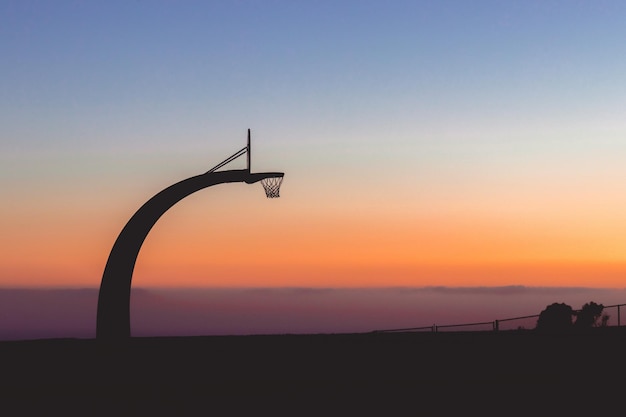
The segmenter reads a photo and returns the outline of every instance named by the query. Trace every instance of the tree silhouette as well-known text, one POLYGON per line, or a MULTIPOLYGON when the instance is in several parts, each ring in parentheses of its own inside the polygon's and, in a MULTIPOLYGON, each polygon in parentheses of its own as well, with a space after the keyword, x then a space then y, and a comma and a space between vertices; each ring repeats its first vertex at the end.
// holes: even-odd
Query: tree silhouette
POLYGON ((594 302, 589 302, 584 305, 580 311, 574 313, 576 316, 576 320, 573 326, 577 329, 588 329, 594 327, 598 325, 598 321, 602 315, 603 310, 604 306, 602 304, 598 304, 594 302))
POLYGON ((544 332, 561 332, 569 330, 572 328, 572 316, 574 313, 572 307, 564 303, 553 303, 545 308, 540 314, 537 321, 536 330, 544 332))

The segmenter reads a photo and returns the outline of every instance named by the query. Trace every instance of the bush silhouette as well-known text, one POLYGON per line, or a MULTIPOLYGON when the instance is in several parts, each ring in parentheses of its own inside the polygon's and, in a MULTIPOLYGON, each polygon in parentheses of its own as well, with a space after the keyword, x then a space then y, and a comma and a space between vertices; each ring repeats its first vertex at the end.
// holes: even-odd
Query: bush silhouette
POLYGON ((603 310, 604 306, 601 304, 597 304, 594 302, 589 302, 584 305, 580 311, 574 313, 576 316, 576 320, 573 326, 577 329, 588 329, 594 327, 598 325, 598 321, 602 315, 603 310))
POLYGON ((572 327, 572 316, 574 313, 572 307, 564 303, 553 303, 545 308, 541 313, 537 321, 536 330, 544 332, 561 332, 570 330, 572 327))

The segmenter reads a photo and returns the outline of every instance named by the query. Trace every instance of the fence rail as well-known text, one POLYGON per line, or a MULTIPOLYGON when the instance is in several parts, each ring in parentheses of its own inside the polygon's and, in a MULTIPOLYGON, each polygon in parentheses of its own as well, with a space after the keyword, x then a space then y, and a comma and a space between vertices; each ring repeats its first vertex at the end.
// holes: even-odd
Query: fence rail
MULTIPOLYGON (((500 323, 533 318, 539 318, 539 314, 534 315, 529 315, 509 318, 497 319, 492 321, 478 322, 455 324, 437 325, 414 327, 389 329, 377 330, 373 332, 401 332, 422 331, 429 330, 435 333, 444 328, 452 328, 467 327, 491 325, 493 331, 500 331, 500 323)), ((604 306, 603 313, 606 309, 617 308, 617 325, 609 325, 612 327, 621 327, 621 307, 626 306, 626 304, 616 304, 614 305, 604 306)), ((574 312, 579 312, 582 310, 574 310, 574 312)))

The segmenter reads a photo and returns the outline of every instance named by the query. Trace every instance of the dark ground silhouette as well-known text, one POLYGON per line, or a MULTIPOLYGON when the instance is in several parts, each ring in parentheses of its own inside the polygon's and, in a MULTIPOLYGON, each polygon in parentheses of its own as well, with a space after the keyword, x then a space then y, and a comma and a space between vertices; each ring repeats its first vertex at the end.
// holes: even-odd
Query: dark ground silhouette
POLYGON ((151 415, 324 415, 501 415, 550 416, 599 414, 606 407, 623 409, 622 400, 626 384, 626 328, 596 328, 584 333, 549 334, 527 331, 484 332, 343 334, 153 338, 131 338, 125 343, 109 344, 93 339, 61 339, 1 342, 0 411, 14 406, 25 415, 151 415))

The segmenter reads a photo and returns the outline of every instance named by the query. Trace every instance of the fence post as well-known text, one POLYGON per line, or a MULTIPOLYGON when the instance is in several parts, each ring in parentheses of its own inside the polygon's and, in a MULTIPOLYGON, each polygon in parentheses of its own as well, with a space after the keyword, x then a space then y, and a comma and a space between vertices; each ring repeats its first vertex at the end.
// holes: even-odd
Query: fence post
POLYGON ((618 318, 618 327, 622 326, 621 325, 620 309, 620 305, 617 306, 618 318))
POLYGON ((495 320, 493 323, 493 330, 496 332, 500 331, 499 330, 499 320, 495 320))

